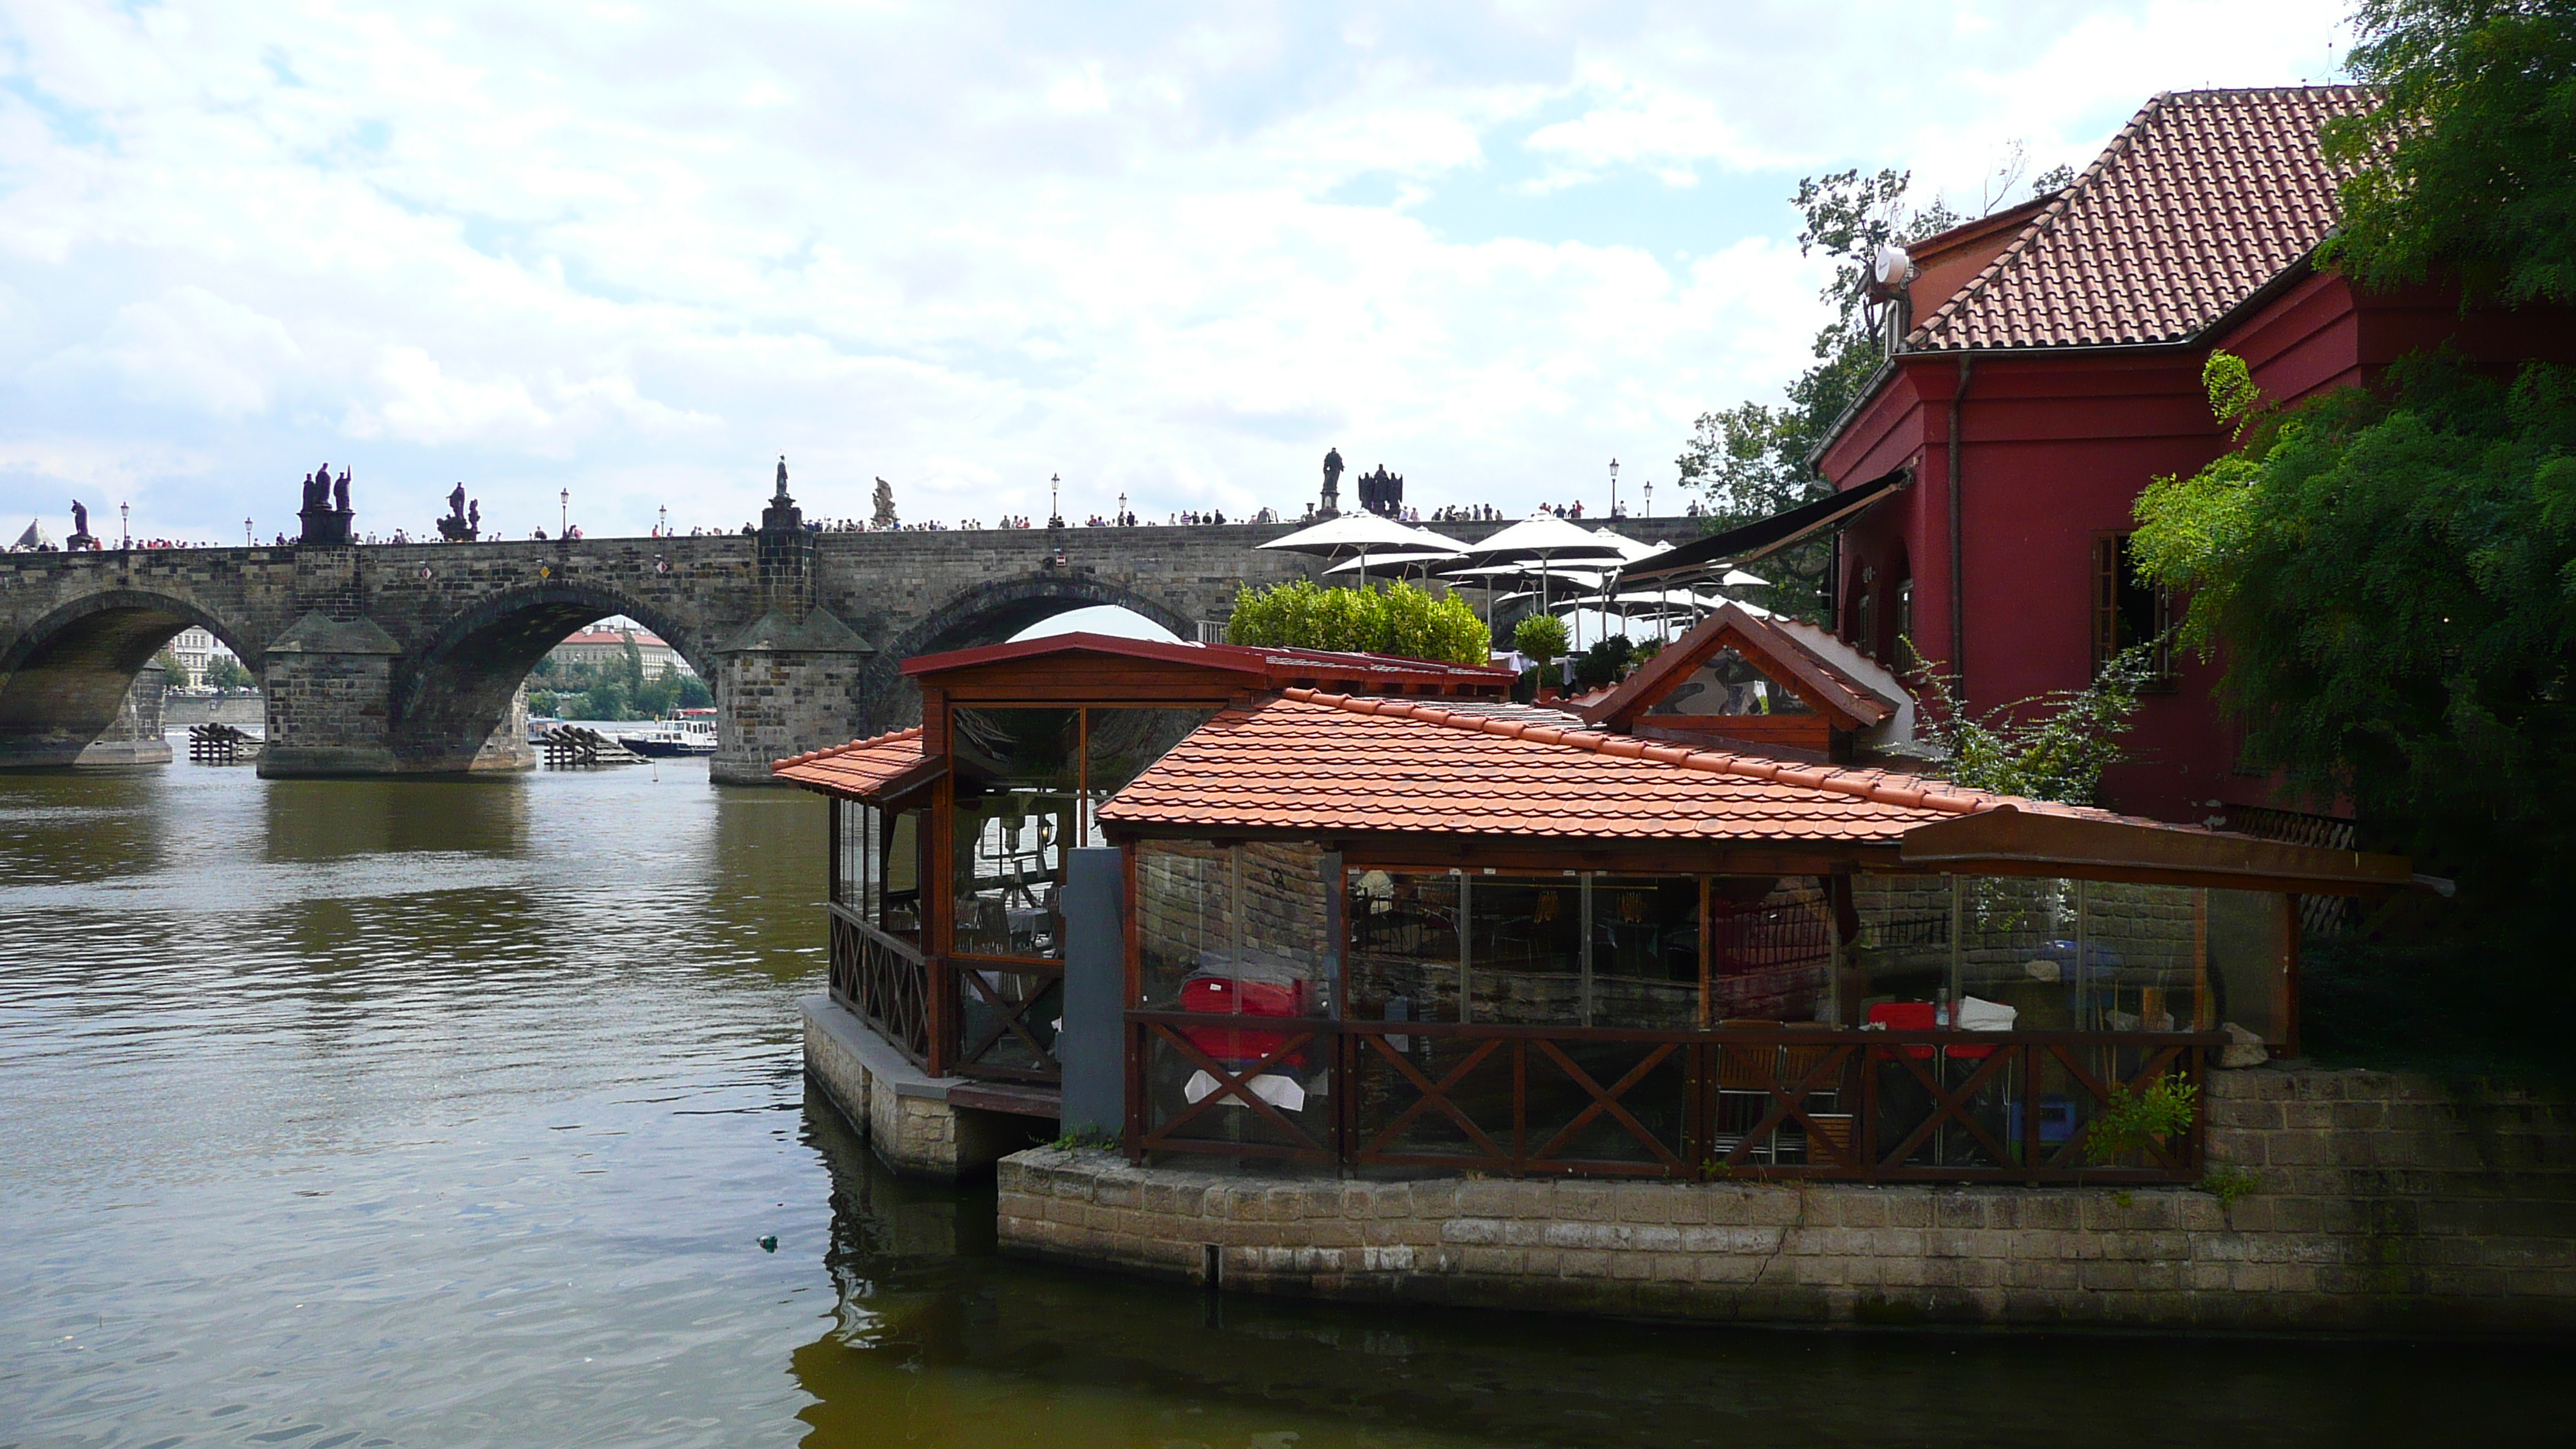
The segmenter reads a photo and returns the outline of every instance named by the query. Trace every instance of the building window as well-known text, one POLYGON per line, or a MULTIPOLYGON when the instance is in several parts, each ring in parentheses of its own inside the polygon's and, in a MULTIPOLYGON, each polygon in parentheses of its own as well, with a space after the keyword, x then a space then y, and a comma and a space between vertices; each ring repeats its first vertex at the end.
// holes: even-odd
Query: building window
POLYGON ((2143 644, 2153 644, 2147 687, 2171 688, 2175 679, 2172 645, 2172 602, 2169 590, 2142 577, 2137 571, 2128 534, 2099 537, 2094 546, 2093 670, 2098 674, 2118 652, 2143 644))

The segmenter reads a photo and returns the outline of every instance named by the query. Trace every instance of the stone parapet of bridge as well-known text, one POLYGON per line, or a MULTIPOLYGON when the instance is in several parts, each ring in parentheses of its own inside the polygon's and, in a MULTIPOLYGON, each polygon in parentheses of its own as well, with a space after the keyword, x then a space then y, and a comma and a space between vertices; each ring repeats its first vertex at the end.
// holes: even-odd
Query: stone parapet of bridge
MULTIPOLYGON (((267 775, 378 775, 525 768, 532 762, 512 703, 527 672, 555 643, 596 618, 625 614, 661 635, 714 689, 719 713, 718 781, 765 784, 771 760, 913 722, 919 701, 899 670, 905 657, 1000 641, 1057 612, 1093 604, 1121 605, 1192 639, 1200 622, 1224 618, 1239 587, 1314 575, 1320 561, 1256 547, 1299 524, 737 535, 439 544, 0 554, 0 767, 68 765, 114 724, 134 676, 181 628, 203 626, 261 675, 269 743, 259 768, 267 775)), ((1499 525, 1441 525, 1471 541, 1499 525)))

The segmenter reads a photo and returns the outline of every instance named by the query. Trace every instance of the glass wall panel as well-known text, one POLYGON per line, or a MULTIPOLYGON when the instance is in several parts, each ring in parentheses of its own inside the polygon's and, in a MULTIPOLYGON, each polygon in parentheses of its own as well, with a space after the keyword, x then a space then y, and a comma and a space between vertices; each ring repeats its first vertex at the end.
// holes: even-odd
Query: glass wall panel
POLYGON ((1454 872, 1417 873, 1370 869, 1349 871, 1349 923, 1348 1014, 1357 1019, 1457 1022, 1470 964, 1462 953, 1461 876, 1454 872))
POLYGON ((1625 876, 1598 874, 1592 877, 1592 1025, 1668 1030, 1691 1030, 1700 1024, 1699 955, 1699 879, 1694 876, 1625 876))
POLYGON ((861 802, 833 798, 826 801, 834 819, 834 838, 837 852, 833 874, 833 902, 870 913, 874 820, 877 812, 861 802))
POLYGON ((2080 883, 2088 963, 2082 1009, 2088 1028, 2098 1030, 2163 1032, 2192 1030, 2200 1014, 2200 993, 2205 982, 2203 890, 2176 886, 2099 881, 2080 883))
POLYGON ((1083 787, 1085 844, 1095 846, 1107 844, 1097 825, 1097 808, 1216 714, 1215 710, 1088 707, 1084 712, 1087 747, 1083 787))
POLYGON ((1860 875, 1849 879, 1856 927, 1847 952, 1851 970, 1844 982, 1841 1020, 1852 1025, 1902 1022, 1918 1030, 1932 1025, 1928 1012, 1889 1009, 1926 1006, 1945 1000, 1952 985, 1954 904, 1951 878, 1937 875, 1860 875))
POLYGON ((1730 1020, 1791 1021, 1831 1020, 1833 927, 1830 902, 1816 877, 1711 877, 1711 963, 1708 1019, 1713 1025, 1730 1020))
POLYGON ((870 905, 880 929, 918 943, 921 936, 921 846, 924 810, 916 809, 898 812, 869 812, 875 823, 874 877, 876 894, 870 905))
POLYGON ((2209 994, 2207 1017, 2214 1025, 2230 1023, 2257 1034, 2274 1046, 2287 1046, 2290 1030, 2286 1012, 2289 914, 2282 897, 2274 893, 2213 890, 2206 893, 2206 953, 2209 994))
POLYGON ((1327 948, 1325 857, 1309 843, 1275 842, 1222 846, 1195 842, 1146 842, 1136 851, 1141 1008, 1301 1016, 1329 1016, 1333 1004, 1332 957, 1327 948))
POLYGON ((1471 1019, 1477 1023, 1581 1025, 1585 1014, 1585 882, 1579 875, 1539 877, 1478 874, 1467 881, 1471 960, 1471 1019))
POLYGON ((1332 954, 1327 948, 1327 858, 1310 844, 1277 842, 1222 846, 1185 842, 1147 842, 1136 850, 1141 1007, 1231 1018, 1227 1023, 1170 1028, 1188 1050, 1150 1028, 1146 1058, 1149 1121, 1173 1121, 1214 1095, 1219 1102, 1193 1120, 1192 1136, 1291 1144, 1257 1109, 1228 1092, 1200 1058, 1229 1073, 1268 1063, 1246 1086, 1274 1109, 1323 1130, 1330 1061, 1323 1040, 1295 1023, 1330 1016, 1333 1007, 1332 954))
MULTIPOLYGON (((2084 941, 2080 895, 2085 883, 2038 877, 1922 877, 1956 899, 1961 927, 1957 971, 1956 988, 1971 1001, 1964 1009, 1968 1026, 1996 1019, 2015 1030, 2064 1031, 2096 1029, 2096 1020, 2085 1008, 2088 993, 2079 968, 2098 969, 2108 966, 2101 944, 2084 941)), ((1913 999, 1947 1001, 1947 992, 1930 992, 1913 999)))
POLYGON ((951 710, 954 811, 952 816, 953 950, 963 956, 1058 957, 1061 953, 1060 897, 1068 851, 1076 837, 1076 794, 1080 779, 1079 711, 1070 709, 960 709, 951 710))

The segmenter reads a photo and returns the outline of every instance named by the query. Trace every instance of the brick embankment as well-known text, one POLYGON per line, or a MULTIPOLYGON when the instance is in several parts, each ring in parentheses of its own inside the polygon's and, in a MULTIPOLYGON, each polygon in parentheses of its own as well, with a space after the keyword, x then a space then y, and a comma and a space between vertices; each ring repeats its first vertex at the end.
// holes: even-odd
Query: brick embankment
POLYGON ((1227 1290, 1712 1320, 1877 1324, 1989 1324, 2546 1333, 2576 1330, 2576 1113, 2567 1102, 2511 1093, 2456 1095, 2422 1079, 2376 1073, 2265 1069, 2213 1075, 2211 1158, 2253 1173, 2255 1190, 2228 1205, 2200 1190, 1464 1179, 1353 1181, 1180 1165, 1133 1168, 1113 1152, 1030 1150, 1000 1163, 1000 1240, 1007 1251, 1203 1282, 1213 1264, 1227 1290))

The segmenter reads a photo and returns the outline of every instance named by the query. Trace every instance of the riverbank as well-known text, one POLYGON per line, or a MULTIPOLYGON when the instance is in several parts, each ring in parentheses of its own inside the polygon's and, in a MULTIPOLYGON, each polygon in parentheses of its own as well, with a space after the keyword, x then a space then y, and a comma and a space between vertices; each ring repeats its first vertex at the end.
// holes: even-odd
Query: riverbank
POLYGON ((2212 1074, 2210 1159, 2251 1189, 2230 1202, 2198 1189, 2043 1188, 1436 1178, 1348 1181, 1191 1166, 1132 1166, 1114 1152, 1034 1149, 999 1164, 998 1235, 1004 1251, 1244 1291, 1340 1299, 1518 1308, 1691 1321, 1807 1324, 2557 1335, 2576 1332, 2576 1107, 2525 1092, 2456 1093, 2420 1076, 2268 1068, 2212 1074))

